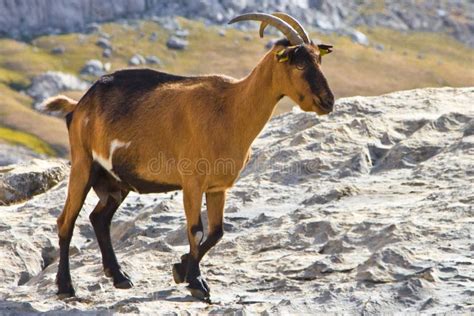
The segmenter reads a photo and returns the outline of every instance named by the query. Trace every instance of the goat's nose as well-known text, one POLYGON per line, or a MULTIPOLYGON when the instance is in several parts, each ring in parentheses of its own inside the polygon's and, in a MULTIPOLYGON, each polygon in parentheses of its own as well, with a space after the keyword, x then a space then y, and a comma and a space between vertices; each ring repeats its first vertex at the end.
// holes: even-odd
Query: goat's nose
POLYGON ((334 107, 334 102, 335 104, 334 98, 326 98, 322 100, 321 99, 321 104, 324 109, 329 112, 332 112, 334 107))

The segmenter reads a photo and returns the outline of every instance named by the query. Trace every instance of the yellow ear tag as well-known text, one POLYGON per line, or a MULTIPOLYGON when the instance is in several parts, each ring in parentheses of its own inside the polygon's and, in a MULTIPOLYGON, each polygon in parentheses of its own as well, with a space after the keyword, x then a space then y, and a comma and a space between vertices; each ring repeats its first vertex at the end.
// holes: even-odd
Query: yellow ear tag
POLYGON ((279 62, 285 62, 289 60, 288 56, 283 56, 285 52, 286 49, 281 49, 283 50, 278 51, 276 54, 277 57, 279 62))
POLYGON ((325 49, 321 49, 320 47, 320 55, 321 57, 330 53, 329 50, 325 49))

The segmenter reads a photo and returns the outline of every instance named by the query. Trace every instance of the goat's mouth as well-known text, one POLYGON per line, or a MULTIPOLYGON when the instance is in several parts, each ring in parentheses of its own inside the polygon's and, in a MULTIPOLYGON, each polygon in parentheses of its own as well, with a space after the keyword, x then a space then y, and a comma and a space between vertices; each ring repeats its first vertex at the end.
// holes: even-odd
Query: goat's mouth
POLYGON ((331 113, 333 109, 333 104, 327 104, 321 101, 319 98, 315 97, 313 99, 313 107, 318 115, 325 115, 331 113))

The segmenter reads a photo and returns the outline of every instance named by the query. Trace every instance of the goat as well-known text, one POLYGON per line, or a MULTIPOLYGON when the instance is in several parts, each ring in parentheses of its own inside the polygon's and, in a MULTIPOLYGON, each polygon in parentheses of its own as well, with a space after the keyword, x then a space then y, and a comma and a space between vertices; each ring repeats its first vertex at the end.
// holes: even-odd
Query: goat
POLYGON ((322 55, 331 52, 332 45, 314 45, 297 20, 286 14, 248 13, 235 18, 228 23, 249 20, 262 21, 262 32, 266 25, 276 26, 286 37, 275 44, 247 77, 239 80, 227 76, 213 75, 190 77, 178 76, 147 69, 130 69, 117 71, 99 78, 78 102, 62 96, 57 96, 45 102, 46 108, 65 114, 70 143, 71 166, 67 198, 62 212, 57 220, 60 251, 58 271, 56 280, 60 297, 75 296, 69 269, 69 247, 76 219, 91 188, 96 192, 100 201, 89 216, 99 244, 105 275, 112 278, 115 288, 127 289, 133 286, 129 276, 121 270, 111 243, 110 226, 114 213, 130 191, 141 193, 155 193, 182 190, 190 250, 172 268, 175 283, 187 282, 192 296, 209 301, 210 289, 200 272, 199 264, 202 258, 223 236, 223 217, 226 191, 231 188, 249 159, 249 147, 271 117, 278 100, 287 95, 304 110, 323 115, 333 111, 334 97, 320 67, 322 55), (201 220, 201 206, 204 193, 206 198, 208 217, 208 236, 203 242, 203 226, 201 220), (231 163, 230 168, 216 168, 222 161, 231 163), (202 162, 207 166, 203 171, 202 162))

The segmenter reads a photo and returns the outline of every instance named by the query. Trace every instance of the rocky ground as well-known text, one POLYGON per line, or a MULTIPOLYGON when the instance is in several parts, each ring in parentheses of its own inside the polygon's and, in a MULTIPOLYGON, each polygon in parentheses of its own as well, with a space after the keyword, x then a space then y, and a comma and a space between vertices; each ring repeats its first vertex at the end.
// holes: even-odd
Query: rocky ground
MULTIPOLYGON (((184 314, 205 313, 233 313, 294 314, 335 312, 348 313, 421 312, 426 313, 470 313, 474 307, 474 247, 473 243, 474 201, 474 88, 408 90, 378 97, 356 97, 338 100, 335 113, 321 117, 295 110, 273 118, 255 143, 251 162, 230 194, 226 210, 224 238, 203 261, 202 270, 211 285, 212 305, 197 301, 190 296, 185 288, 173 284, 171 267, 187 249, 181 194, 130 195, 117 213, 113 225, 113 239, 118 258, 135 283, 131 290, 117 290, 103 274, 99 250, 88 217, 98 199, 91 192, 77 222, 72 248, 71 269, 78 297, 61 301, 56 298, 54 280, 57 267, 57 244, 55 220, 63 205, 67 183, 65 179, 48 191, 20 204, 0 207, 0 312, 10 314, 48 311, 98 314, 115 312, 184 314)), ((0 171, 6 179, 12 169, 5 167, 0 171)))

